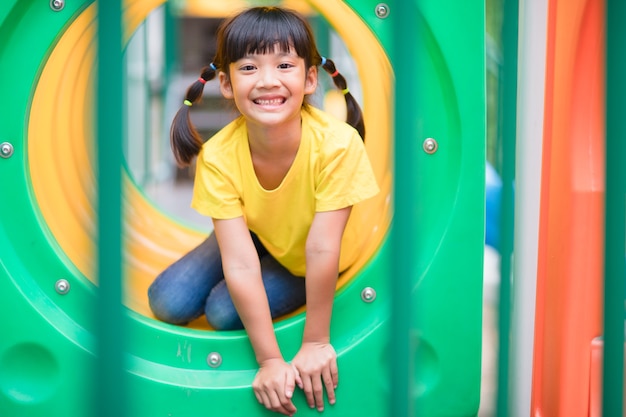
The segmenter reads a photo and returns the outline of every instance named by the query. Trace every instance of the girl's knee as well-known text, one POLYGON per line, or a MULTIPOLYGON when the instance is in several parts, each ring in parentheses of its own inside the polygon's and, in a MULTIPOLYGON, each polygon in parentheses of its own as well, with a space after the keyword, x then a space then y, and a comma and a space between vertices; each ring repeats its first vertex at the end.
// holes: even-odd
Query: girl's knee
POLYGON ((207 321, 215 330, 239 330, 244 328, 243 324, 236 310, 225 309, 221 308, 210 308, 208 304, 205 312, 207 321))
POLYGON ((202 311, 202 306, 198 307, 193 306, 186 300, 180 298, 168 291, 163 291, 160 287, 153 284, 148 290, 148 302, 151 310, 156 318, 167 323, 178 325, 184 325, 201 315, 202 311))
POLYGON ((238 330, 244 328, 243 324, 226 288, 224 281, 216 286, 207 299, 206 303, 205 312, 206 318, 209 324, 216 330, 238 330))

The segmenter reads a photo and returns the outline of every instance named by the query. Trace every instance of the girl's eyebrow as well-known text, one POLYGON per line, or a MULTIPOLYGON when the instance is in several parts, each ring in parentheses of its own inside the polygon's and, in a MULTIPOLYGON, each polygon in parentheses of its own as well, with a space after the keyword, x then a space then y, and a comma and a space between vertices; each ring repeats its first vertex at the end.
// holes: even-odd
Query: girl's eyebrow
POLYGON ((294 52, 296 51, 290 51, 292 50, 286 51, 281 50, 277 52, 257 53, 248 53, 243 55, 240 59, 250 59, 256 56, 261 55, 270 55, 275 54, 279 56, 280 57, 287 57, 296 56, 298 55, 294 52))
POLYGON ((282 48, 277 52, 276 52, 277 54, 282 56, 289 55, 296 55, 296 53, 293 47, 291 47, 287 50, 283 50, 282 48))

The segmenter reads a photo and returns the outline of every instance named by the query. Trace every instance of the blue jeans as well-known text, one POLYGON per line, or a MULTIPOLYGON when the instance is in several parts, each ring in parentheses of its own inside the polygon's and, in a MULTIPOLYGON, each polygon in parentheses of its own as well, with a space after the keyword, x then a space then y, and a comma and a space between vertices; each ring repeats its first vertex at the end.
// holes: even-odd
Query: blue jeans
MULTIPOLYGON (((207 239, 162 272, 154 281, 148 289, 149 305, 156 317, 161 320, 172 324, 183 325, 205 314, 210 325, 217 330, 228 330, 243 329, 243 325, 233 304, 224 279, 220 252, 215 235, 212 233, 207 239)), ((255 235, 251 233, 260 260, 262 277, 269 303, 271 315, 273 319, 293 311, 305 304, 306 300, 305 279, 292 274, 271 256, 255 235)))

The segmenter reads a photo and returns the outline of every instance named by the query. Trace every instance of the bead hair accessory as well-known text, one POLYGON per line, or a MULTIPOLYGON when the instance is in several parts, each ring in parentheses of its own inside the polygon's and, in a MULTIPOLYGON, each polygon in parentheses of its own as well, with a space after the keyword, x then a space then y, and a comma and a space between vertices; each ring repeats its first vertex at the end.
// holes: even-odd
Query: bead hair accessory
POLYGON ((212 61, 209 65, 212 70, 217 71, 217 67, 215 66, 213 62, 212 61))
POLYGON ((336 77, 339 73, 339 71, 337 70, 335 70, 335 73, 334 71, 331 75, 330 73, 331 77, 334 77, 332 78, 336 77))
POLYGON ((206 84, 207 81, 201 77, 199 77, 197 81, 203 84, 206 84))
POLYGON ((342 90, 343 95, 345 95, 349 93, 349 89, 347 88, 346 88, 342 90))
POLYGON ((325 65, 327 60, 326 57, 322 56, 321 59, 321 66, 324 66, 325 65))
POLYGON ((189 107, 190 107, 192 106, 192 102, 188 100, 184 100, 183 104, 184 102, 184 106, 185 105, 189 107))

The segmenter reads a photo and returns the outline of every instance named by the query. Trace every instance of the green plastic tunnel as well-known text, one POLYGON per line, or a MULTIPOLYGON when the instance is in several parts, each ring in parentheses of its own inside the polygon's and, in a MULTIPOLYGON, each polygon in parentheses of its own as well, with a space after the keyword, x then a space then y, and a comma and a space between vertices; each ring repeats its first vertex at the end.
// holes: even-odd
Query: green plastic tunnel
MULTIPOLYGON (((476 1, 412 1, 410 9, 418 23, 402 44, 393 41, 394 5, 369 1, 309 0, 306 5, 323 17, 344 41, 356 63, 363 90, 363 105, 368 133, 367 149, 383 192, 356 212, 351 221, 360 221, 367 244, 359 262, 339 280, 333 315, 332 339, 339 356, 341 376, 337 405, 326 407, 326 416, 386 416, 392 399, 390 373, 393 345, 391 316, 394 249, 388 234, 393 220, 392 193, 401 194, 404 187, 415 186, 410 198, 397 200, 412 219, 410 230, 400 229, 400 237, 419 249, 411 257, 410 276, 404 277, 411 300, 408 316, 412 361, 406 364, 415 380, 409 396, 423 416, 475 416, 479 410, 482 265, 484 234, 485 95, 484 88, 484 3, 476 1), (419 74, 402 111, 411 116, 394 142, 393 111, 394 68, 409 65, 419 74), (393 152, 410 151, 401 172, 394 171, 393 152)), ((94 126, 93 120, 96 44, 96 7, 92 1, 52 2, 9 0, 0 7, 0 90, 7 105, 0 114, 0 176, 2 183, 0 214, 0 414, 4 416, 84 417, 92 411, 97 339, 95 309, 98 287, 95 276, 96 197, 94 126)), ((229 416, 273 415, 261 409, 249 388, 257 368, 245 332, 217 332, 197 323, 187 327, 170 326, 151 317, 144 290, 157 272, 201 240, 204 233, 169 217, 149 200, 127 171, 123 173, 123 298, 128 340, 124 342, 129 416, 194 416, 200 413, 229 416)), ((290 359, 298 348, 305 314, 301 311, 274 323, 283 355, 290 359)), ((124 45, 151 12, 162 5, 162 0, 128 0, 123 9, 124 45)), ((318 415, 316 410, 308 411, 302 394, 295 399, 300 415, 318 415)))

